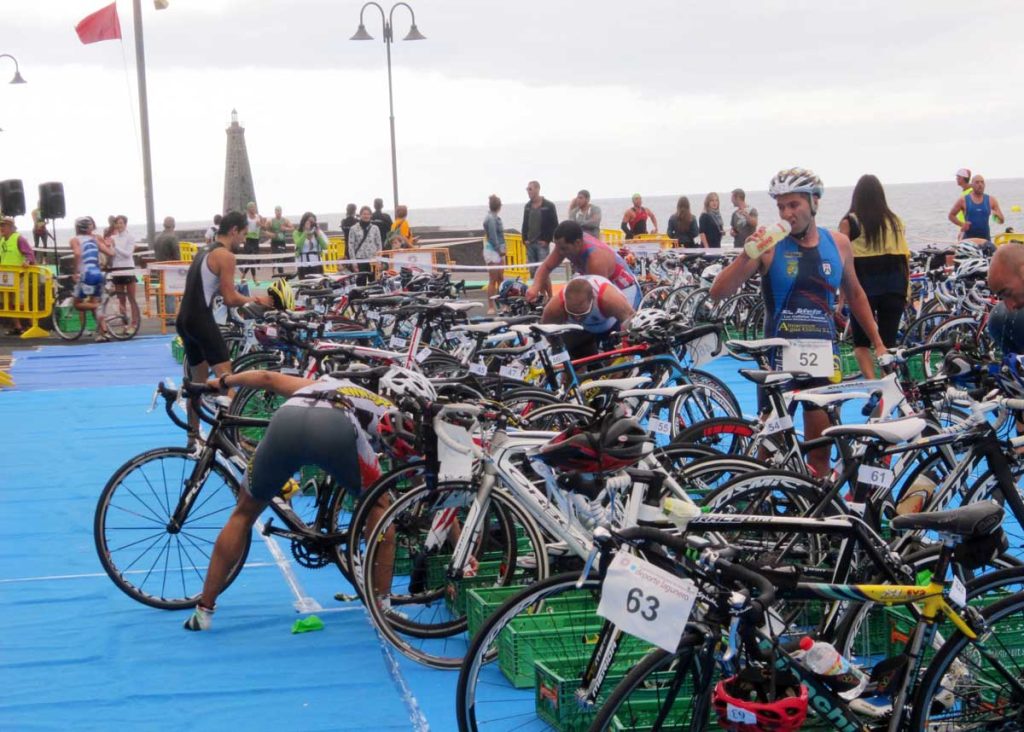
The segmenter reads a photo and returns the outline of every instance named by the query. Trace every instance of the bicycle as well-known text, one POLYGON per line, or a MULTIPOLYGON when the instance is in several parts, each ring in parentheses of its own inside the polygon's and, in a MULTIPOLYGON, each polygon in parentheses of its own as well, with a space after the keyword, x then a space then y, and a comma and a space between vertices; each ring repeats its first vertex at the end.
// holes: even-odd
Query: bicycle
POLYGON ((87 313, 91 313, 93 319, 103 323, 105 332, 116 340, 129 340, 137 334, 141 324, 141 316, 137 302, 118 290, 118 286, 113 283, 111 278, 107 278, 101 291, 99 305, 93 310, 80 310, 75 307, 74 293, 75 283, 73 275, 63 275, 54 278, 55 293, 52 314, 53 327, 62 340, 73 341, 81 337, 87 326, 87 313))

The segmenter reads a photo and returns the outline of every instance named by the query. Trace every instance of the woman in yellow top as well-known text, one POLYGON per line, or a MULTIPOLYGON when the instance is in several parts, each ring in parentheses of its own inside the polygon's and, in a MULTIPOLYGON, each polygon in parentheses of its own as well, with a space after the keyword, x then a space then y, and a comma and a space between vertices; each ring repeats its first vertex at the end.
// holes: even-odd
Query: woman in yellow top
POLYGON ((397 205, 395 212, 396 216, 387 239, 386 249, 412 249, 414 242, 407 219, 408 213, 407 205, 397 205))
MULTIPOLYGON (((889 209, 883 188, 878 178, 869 174, 861 177, 855 186, 849 211, 839 224, 839 231, 849 237, 853 248, 855 271, 869 301, 882 340, 889 349, 895 346, 899 327, 908 296, 910 251, 905 238, 905 228, 901 219, 889 209)), ((854 354, 863 375, 869 379, 875 377, 874 364, 869 347, 870 343, 864 330, 854 317, 852 324, 854 354)))

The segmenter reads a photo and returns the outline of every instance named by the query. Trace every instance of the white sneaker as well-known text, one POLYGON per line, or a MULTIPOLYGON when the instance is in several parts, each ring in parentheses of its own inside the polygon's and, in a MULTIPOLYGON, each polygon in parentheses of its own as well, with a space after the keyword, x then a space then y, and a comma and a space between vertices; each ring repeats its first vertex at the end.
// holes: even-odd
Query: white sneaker
POLYGON ((185 622, 183 626, 185 630, 194 631, 205 631, 210 629, 212 625, 212 618, 215 611, 212 609, 207 609, 197 605, 192 614, 185 622))

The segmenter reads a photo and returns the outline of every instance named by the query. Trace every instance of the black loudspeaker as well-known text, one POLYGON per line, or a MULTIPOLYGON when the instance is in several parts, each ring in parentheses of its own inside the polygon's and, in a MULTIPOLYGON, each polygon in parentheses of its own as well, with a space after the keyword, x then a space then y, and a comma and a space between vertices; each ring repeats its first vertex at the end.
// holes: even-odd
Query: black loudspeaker
POLYGON ((40 214, 43 219, 63 219, 66 215, 64 191, 63 184, 59 182, 48 182, 39 185, 39 196, 40 214))
POLYGON ((24 191, 22 181, 17 179, 12 179, 0 182, 0 210, 4 216, 19 216, 26 214, 26 209, 24 191))

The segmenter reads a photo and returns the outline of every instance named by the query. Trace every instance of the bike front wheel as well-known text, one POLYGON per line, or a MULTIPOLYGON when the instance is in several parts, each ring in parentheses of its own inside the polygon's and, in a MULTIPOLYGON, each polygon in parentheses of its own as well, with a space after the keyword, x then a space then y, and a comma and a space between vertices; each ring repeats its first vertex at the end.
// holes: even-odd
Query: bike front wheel
MULTIPOLYGON (((101 564, 116 586, 136 601, 160 609, 182 609, 192 607, 198 602, 215 541, 235 506, 240 488, 234 475, 214 461, 205 472, 197 470, 198 458, 185 448, 167 447, 145 452, 131 459, 115 472, 101 493, 94 518, 94 540, 101 564), (195 482, 202 482, 190 501, 189 511, 179 527, 172 525, 172 519, 182 496, 195 482)), ((251 532, 246 536, 244 551, 238 564, 229 574, 224 588, 228 587, 243 567, 251 540, 251 532)))

